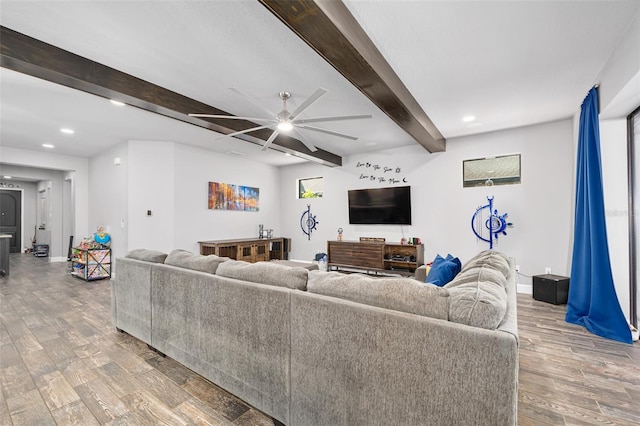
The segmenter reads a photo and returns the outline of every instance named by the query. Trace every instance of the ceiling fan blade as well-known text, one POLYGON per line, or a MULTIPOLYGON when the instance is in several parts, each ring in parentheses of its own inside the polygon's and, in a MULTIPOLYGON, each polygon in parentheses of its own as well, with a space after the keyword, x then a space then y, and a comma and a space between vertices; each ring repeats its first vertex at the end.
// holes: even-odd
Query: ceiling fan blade
POLYGON ((316 127, 304 125, 300 125, 296 124, 295 127, 301 128, 314 131, 323 133, 348 139, 352 140, 356 140, 359 138, 357 137, 356 137, 340 133, 331 131, 324 129, 316 127))
POLYGON ((244 97, 255 106, 259 108, 271 117, 275 117, 277 115, 270 111, 260 104, 260 102, 251 96, 243 92, 236 88, 230 88, 228 89, 232 91, 235 93, 244 97))
POLYGON ((293 129, 297 134, 299 137, 300 142, 302 142, 309 150, 313 152, 317 151, 317 149, 313 144, 309 142, 303 134, 299 130, 294 127, 293 129))
POLYGON ((263 146, 262 149, 262 151, 266 151, 270 144, 273 142, 280 132, 277 128, 274 131, 263 146))
POLYGON ((371 119, 373 115, 355 115, 351 116, 342 116, 328 117, 314 118, 308 119, 294 120, 294 124, 318 123, 324 122, 339 121, 355 120, 364 119, 371 119))
POLYGON ((319 88, 311 95, 300 105, 296 109, 293 113, 290 114, 289 119, 292 120, 303 112, 328 92, 325 88, 319 88))
POLYGON ((192 117, 203 118, 228 119, 237 120, 259 121, 268 122, 266 121, 274 122, 274 119, 270 119, 250 117, 241 117, 230 115, 221 115, 201 114, 187 114, 192 117))
POLYGON ((247 129, 235 132, 218 137, 213 140, 216 140, 224 138, 236 136, 238 135, 247 133, 271 127, 275 125, 276 125, 276 123, 272 123, 268 125, 264 125, 247 129))

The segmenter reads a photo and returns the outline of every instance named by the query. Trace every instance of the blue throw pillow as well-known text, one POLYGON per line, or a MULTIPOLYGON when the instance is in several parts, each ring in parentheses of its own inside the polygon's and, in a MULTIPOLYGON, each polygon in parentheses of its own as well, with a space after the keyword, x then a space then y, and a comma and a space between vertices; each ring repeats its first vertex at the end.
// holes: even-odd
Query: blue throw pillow
POLYGON ((425 280, 425 282, 439 286, 443 286, 452 280, 461 271, 461 263, 459 259, 452 256, 449 253, 445 259, 439 255, 437 255, 433 262, 430 270, 425 280))

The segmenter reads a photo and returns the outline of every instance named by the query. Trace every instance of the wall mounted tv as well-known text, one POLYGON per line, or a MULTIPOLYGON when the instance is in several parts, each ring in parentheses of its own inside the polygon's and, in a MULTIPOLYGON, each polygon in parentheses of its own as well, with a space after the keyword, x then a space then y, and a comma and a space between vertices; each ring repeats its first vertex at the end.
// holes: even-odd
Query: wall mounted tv
POLYGON ((352 190, 348 190, 349 224, 388 224, 411 225, 411 195, 410 186, 405 186, 401 187, 394 187, 352 190))

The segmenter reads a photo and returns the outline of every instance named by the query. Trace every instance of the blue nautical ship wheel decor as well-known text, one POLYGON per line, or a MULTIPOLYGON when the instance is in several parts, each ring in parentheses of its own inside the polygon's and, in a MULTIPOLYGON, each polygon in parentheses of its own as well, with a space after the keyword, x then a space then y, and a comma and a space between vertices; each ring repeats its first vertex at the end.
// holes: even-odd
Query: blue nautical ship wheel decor
POLYGON ((511 222, 507 222, 508 213, 506 213, 499 215, 498 210, 493 208, 493 202, 494 196, 488 198, 487 196, 488 204, 477 208, 471 219, 471 224, 472 230, 478 239, 489 243, 489 248, 493 249, 494 243, 496 243, 500 234, 507 236, 506 228, 514 226, 511 222), (483 214, 487 209, 489 214, 488 218, 484 219, 483 214), (484 236, 485 229, 488 230, 488 238, 484 236))
POLYGON ((300 220, 300 224, 303 232, 307 235, 309 241, 311 238, 312 230, 316 230, 317 224, 320 223, 316 220, 316 216, 311 214, 311 207, 308 203, 307 208, 308 209, 303 212, 300 220))

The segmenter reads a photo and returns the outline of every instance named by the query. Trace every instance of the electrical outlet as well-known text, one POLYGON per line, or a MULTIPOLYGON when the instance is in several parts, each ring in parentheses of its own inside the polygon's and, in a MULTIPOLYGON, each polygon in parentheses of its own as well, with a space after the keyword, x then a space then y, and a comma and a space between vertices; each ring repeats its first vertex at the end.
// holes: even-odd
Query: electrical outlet
POLYGON ((551 274, 551 267, 545 267, 545 274, 551 274))
POLYGON ((520 272, 520 265, 516 265, 515 268, 516 272, 520 272))

